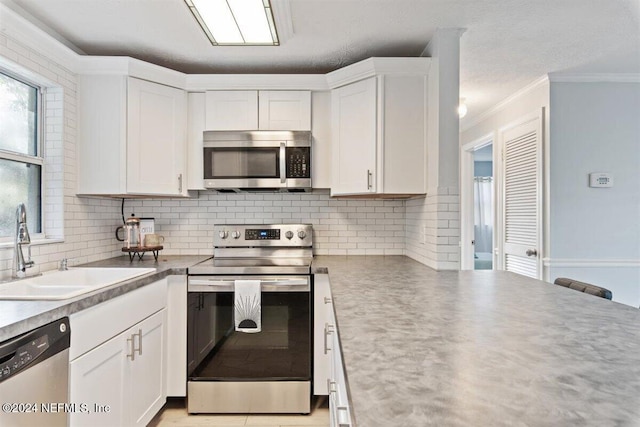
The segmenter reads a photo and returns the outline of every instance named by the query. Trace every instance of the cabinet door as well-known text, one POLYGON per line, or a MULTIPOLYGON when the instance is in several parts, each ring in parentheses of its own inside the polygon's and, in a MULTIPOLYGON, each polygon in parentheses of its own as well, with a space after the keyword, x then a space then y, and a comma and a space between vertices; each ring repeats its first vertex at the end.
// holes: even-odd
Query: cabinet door
POLYGON ((127 341, 130 336, 130 332, 126 331, 113 338, 71 362, 69 374, 70 394, 70 403, 87 404, 87 411, 74 411, 69 413, 69 426, 106 426, 129 425, 127 409, 129 396, 128 391, 128 364, 130 360, 127 356, 131 354, 131 347, 127 341), (102 410, 97 411, 94 405, 98 405, 102 410), (108 411, 104 410, 108 405, 108 411))
POLYGON ((332 94, 333 165, 332 195, 347 194, 359 194, 376 192, 376 158, 377 116, 376 97, 377 89, 376 78, 372 77, 334 90, 332 94))
POLYGON ((131 387, 132 393, 129 403, 131 408, 131 425, 145 426, 162 407, 166 401, 165 350, 165 339, 166 335, 165 326, 166 309, 163 309, 139 323, 130 330, 135 340, 135 360, 129 362, 131 387))
POLYGON ((205 122, 206 130, 258 130, 258 91, 207 91, 205 102, 205 122))
POLYGON ((336 329, 332 322, 332 305, 329 281, 328 275, 324 274, 314 275, 314 364, 313 368, 314 388, 314 395, 328 395, 327 381, 330 377, 331 351, 331 346, 332 332, 336 329))
POLYGON ((127 158, 127 192, 135 194, 186 195, 186 184, 184 174, 186 138, 186 114, 187 104, 185 91, 133 78, 128 78, 128 125, 127 158))
POLYGON ((311 131, 311 91, 259 91, 259 130, 272 130, 311 131))

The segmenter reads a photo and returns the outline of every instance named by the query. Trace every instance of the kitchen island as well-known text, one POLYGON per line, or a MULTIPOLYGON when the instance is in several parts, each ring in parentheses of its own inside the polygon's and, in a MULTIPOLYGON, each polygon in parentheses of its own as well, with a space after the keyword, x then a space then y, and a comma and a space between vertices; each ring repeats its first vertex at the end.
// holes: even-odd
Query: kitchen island
POLYGON ((438 272, 404 256, 319 256, 314 259, 315 272, 328 267, 353 417, 358 427, 393 426, 636 426, 640 425, 640 310, 607 300, 511 273, 498 271, 462 271, 438 272))

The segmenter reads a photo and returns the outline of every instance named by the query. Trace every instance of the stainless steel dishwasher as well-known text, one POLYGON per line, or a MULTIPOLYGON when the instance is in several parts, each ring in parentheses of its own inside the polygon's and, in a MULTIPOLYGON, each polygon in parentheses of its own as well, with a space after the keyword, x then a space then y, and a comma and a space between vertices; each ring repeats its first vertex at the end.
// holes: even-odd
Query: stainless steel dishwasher
POLYGON ((70 333, 69 321, 66 317, 0 343, 0 426, 67 426, 69 407, 68 402, 68 380, 70 333))

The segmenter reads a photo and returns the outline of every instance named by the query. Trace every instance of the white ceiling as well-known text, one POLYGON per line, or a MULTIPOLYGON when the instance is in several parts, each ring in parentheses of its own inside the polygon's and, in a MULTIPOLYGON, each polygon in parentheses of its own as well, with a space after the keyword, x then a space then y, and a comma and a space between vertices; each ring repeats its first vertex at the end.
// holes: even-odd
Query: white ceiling
POLYGON ((272 0, 282 45, 275 47, 212 47, 182 0, 1 0, 78 52, 93 55, 127 55, 187 73, 325 73, 371 56, 419 56, 437 28, 459 27, 468 29, 461 38, 461 96, 466 98, 469 111, 465 121, 475 116, 547 73, 554 72, 579 73, 640 73, 640 0, 272 0))

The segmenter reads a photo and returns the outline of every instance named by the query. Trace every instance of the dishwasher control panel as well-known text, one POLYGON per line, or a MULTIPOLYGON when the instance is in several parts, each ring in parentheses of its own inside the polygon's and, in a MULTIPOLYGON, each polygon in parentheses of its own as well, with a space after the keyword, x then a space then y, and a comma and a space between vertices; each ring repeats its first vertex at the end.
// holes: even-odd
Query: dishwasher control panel
POLYGON ((0 361, 0 380, 9 376, 11 376, 23 368, 43 353, 49 348, 49 341, 48 334, 44 336, 41 336, 18 348, 13 355, 5 355, 2 361, 0 361))
POLYGON ((0 343, 0 384, 24 370, 45 360, 55 354, 68 348, 70 344, 70 331, 68 318, 64 318, 0 343))

